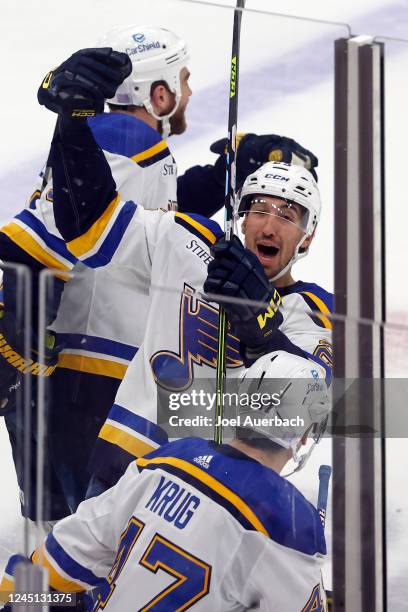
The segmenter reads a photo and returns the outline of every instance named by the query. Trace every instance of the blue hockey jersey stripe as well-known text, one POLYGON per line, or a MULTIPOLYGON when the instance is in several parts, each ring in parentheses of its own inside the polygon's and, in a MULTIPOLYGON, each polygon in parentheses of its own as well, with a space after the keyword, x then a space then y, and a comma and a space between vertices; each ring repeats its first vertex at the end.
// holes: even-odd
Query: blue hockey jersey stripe
MULTIPOLYGON (((270 538, 283 546, 311 555, 318 553, 326 554, 326 545, 320 518, 316 509, 294 485, 272 470, 225 444, 220 445, 198 438, 185 438, 172 443, 170 447, 165 444, 136 462, 141 469, 162 469, 166 471, 176 471, 179 477, 188 481, 227 509, 245 527, 245 523, 237 513, 242 515, 244 510, 237 501, 237 496, 248 507, 266 529, 270 538), (212 455, 208 470, 199 466, 193 459, 204 455, 212 455), (235 496, 225 494, 225 488, 231 491, 235 496), (211 489, 211 493, 205 492, 204 486, 211 489), (224 488, 218 487, 217 483, 221 484, 224 488)), ((250 529, 261 530, 255 526, 253 519, 250 529)), ((244 520, 250 519, 247 512, 244 520)))
POLYGON ((131 158, 146 151, 158 143, 162 141, 162 137, 156 130, 149 126, 141 120, 135 117, 121 113, 105 113, 88 119, 88 124, 98 145, 104 150, 113 154, 117 154, 131 158))
POLYGON ((131 361, 139 349, 131 345, 99 337, 82 334, 58 333, 58 344, 62 344, 64 349, 68 348, 104 354, 125 359, 131 361))
POLYGON ((28 558, 20 554, 15 554, 10 557, 7 563, 6 567, 4 571, 7 574, 11 577, 13 577, 15 568, 20 562, 26 562, 26 564, 29 560, 28 558))
POLYGON ((150 166, 167 157, 170 155, 170 151, 167 146, 166 148, 165 148, 161 151, 145 159, 138 161, 137 160, 138 165, 144 168, 150 166))
POLYGON ((175 222, 184 227, 190 232, 200 238, 206 245, 210 247, 224 234, 217 222, 197 214, 175 213, 175 222))
POLYGON ((83 260, 86 265, 93 268, 103 266, 110 262, 128 227, 135 213, 137 206, 133 201, 127 201, 121 209, 107 236, 95 254, 83 260))
POLYGON ((60 255, 75 265, 77 258, 69 252, 63 240, 49 233, 45 227, 29 210, 25 209, 14 217, 20 220, 33 230, 44 242, 46 245, 56 253, 60 255))
POLYGON ((56 562, 61 569, 73 579, 94 586, 100 585, 103 580, 88 569, 77 562, 69 555, 66 552, 51 532, 47 537, 45 545, 47 551, 56 562))
POLYGON ((109 413, 107 418, 123 425, 129 428, 151 440, 155 443, 161 445, 168 441, 167 435, 162 428, 148 420, 128 410, 117 404, 114 404, 109 413))

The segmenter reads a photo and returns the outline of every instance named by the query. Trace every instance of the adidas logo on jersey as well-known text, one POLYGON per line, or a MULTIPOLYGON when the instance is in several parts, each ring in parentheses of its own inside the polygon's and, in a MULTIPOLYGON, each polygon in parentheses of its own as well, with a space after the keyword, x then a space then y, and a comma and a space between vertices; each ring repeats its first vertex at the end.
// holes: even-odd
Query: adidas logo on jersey
POLYGON ((213 457, 212 455, 205 455, 203 456, 199 456, 195 457, 193 461, 198 464, 202 467, 208 469, 210 465, 210 463, 213 457))

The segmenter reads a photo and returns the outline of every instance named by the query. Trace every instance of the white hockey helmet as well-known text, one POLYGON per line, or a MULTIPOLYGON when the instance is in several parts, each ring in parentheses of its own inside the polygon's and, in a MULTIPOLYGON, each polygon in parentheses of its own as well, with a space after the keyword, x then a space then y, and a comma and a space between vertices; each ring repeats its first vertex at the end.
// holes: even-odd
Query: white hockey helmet
POLYGON ((272 280, 273 281, 283 276, 296 261, 308 254, 307 248, 300 252, 301 247, 306 238, 313 234, 320 219, 321 209, 321 202, 319 190, 316 181, 310 172, 301 165, 289 164, 281 162, 268 162, 246 178, 241 191, 238 203, 238 215, 242 215, 249 211, 254 196, 268 195, 284 199, 288 202, 299 204, 305 211, 301 228, 304 234, 297 245, 290 261, 272 280))
POLYGON ((189 58, 186 42, 172 31, 157 26, 135 25, 116 28, 110 31, 99 41, 99 45, 111 47, 115 50, 127 53, 132 62, 133 70, 131 74, 118 88, 114 97, 107 101, 113 104, 126 106, 127 105, 144 106, 150 115, 163 123, 163 136, 167 137, 170 132, 169 118, 176 112, 181 96, 180 70, 187 65, 189 58), (174 108, 166 116, 159 116, 155 114, 150 100, 151 86, 154 82, 162 80, 166 82, 170 90, 175 94, 176 100, 174 108))
POLYGON ((293 459, 297 465, 296 471, 304 466, 314 447, 320 440, 326 428, 330 407, 330 400, 326 381, 324 368, 311 360, 281 350, 272 352, 258 359, 242 376, 239 382, 239 394, 245 394, 249 398, 250 406, 238 406, 241 425, 245 424, 246 417, 250 417, 247 428, 285 448, 291 450, 293 459), (299 454, 299 442, 307 432, 314 442, 306 453, 299 454), (268 419, 268 424, 259 424, 260 419, 268 419), (262 402, 258 401, 263 393, 266 401, 262 402), (273 417, 281 419, 282 424, 276 423, 273 417))

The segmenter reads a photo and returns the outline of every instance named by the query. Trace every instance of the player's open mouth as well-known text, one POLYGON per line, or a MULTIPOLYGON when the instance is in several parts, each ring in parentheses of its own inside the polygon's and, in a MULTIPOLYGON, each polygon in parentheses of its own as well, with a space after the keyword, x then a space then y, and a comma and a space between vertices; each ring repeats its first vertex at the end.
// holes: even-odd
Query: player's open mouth
POLYGON ((275 246, 262 244, 257 244, 257 249, 260 257, 267 259, 271 259, 276 256, 279 251, 279 248, 275 246))

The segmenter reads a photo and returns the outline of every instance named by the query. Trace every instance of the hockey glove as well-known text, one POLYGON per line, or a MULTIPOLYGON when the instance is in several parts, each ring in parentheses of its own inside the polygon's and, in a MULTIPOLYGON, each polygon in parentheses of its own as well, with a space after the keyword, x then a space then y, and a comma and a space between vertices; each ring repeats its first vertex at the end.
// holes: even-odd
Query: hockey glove
MULTIPOLYGON (((295 164, 303 166, 310 171, 317 181, 317 175, 315 169, 318 165, 318 159, 312 152, 306 149, 292 139, 273 134, 259 136, 253 133, 237 134, 237 161, 236 165, 237 173, 237 183, 240 188, 248 175, 254 172, 265 163, 269 161, 281 161, 290 164, 295 164)), ((211 145, 210 150, 220 155, 226 152, 227 139, 225 138, 217 141, 211 145)))
POLYGON ((110 47, 104 48, 94 48, 79 50, 57 68, 49 72, 42 82, 37 95, 39 103, 55 113, 78 118, 85 118, 103 112, 105 100, 113 97, 118 87, 132 71, 132 64, 127 54, 115 51, 110 47))
MULTIPOLYGON (((43 364, 37 363, 38 356, 35 348, 30 348, 30 358, 24 358, 24 330, 19 328, 13 315, 0 308, 0 416, 3 416, 14 409, 16 405, 16 395, 21 387, 23 375, 29 373, 35 376, 49 376, 55 370, 61 346, 55 347, 55 336, 50 333, 47 337, 43 364)), ((38 345, 34 337, 31 345, 38 345)))
POLYGON ((234 236, 228 243, 223 237, 212 247, 211 252, 214 258, 208 267, 208 274, 204 286, 204 292, 226 298, 239 298, 248 302, 244 304, 220 301, 226 310, 234 333, 245 346, 251 348, 259 348, 268 343, 271 335, 280 325, 283 319, 279 309, 281 299, 278 292, 269 281, 259 260, 253 253, 244 247, 238 237, 234 236), (251 303, 253 300, 259 304, 251 303))

